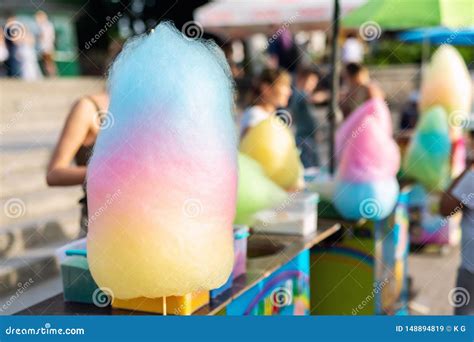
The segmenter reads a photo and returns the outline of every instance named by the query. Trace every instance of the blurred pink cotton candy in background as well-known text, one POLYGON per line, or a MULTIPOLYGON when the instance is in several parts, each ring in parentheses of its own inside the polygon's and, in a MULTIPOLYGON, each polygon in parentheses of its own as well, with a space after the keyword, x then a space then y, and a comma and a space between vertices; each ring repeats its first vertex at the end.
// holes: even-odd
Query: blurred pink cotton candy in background
POLYGON ((338 159, 339 159, 345 146, 348 143, 362 132, 371 121, 375 121, 377 125, 377 129, 382 131, 387 135, 392 135, 393 129, 389 110, 385 102, 381 99, 375 98, 367 101, 360 106, 352 113, 349 116, 341 125, 336 132, 336 151, 338 159))
POLYGON ((336 177, 336 183, 333 198, 334 205, 344 218, 356 220, 362 218, 377 220, 387 217, 394 208, 399 192, 399 188, 396 178, 400 165, 400 152, 392 136, 392 129, 390 113, 385 103, 381 100, 375 99, 366 102, 353 112, 336 133, 336 147, 339 154, 339 164, 336 177))
POLYGON ((126 299, 141 297, 153 298, 176 295, 216 288, 224 284, 230 275, 234 261, 232 224, 235 217, 237 189, 237 141, 232 117, 233 103, 231 78, 223 54, 214 44, 186 38, 171 25, 166 23, 158 25, 154 32, 129 42, 113 65, 109 79, 111 101, 109 112, 114 124, 101 130, 88 169, 87 186, 89 214, 100 213, 90 220, 87 245, 91 273, 99 286, 109 288, 115 298, 126 299))
POLYGON ((336 149, 340 159, 338 172, 339 176, 348 181, 361 182, 369 182, 389 178, 395 176, 400 166, 400 155, 398 147, 392 137, 392 125, 389 111, 384 101, 380 99, 373 99, 366 102, 353 112, 349 117, 341 126, 336 133, 336 149))

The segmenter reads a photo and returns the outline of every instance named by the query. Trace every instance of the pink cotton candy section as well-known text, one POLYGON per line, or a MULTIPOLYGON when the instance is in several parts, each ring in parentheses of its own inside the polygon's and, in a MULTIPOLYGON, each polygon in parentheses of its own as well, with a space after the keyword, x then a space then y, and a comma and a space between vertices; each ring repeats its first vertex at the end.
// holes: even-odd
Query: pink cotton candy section
POLYGON ((371 99, 365 102, 352 113, 349 116, 338 129, 336 133, 336 155, 338 160, 340 159, 344 147, 364 131, 370 121, 375 121, 379 130, 383 132, 388 136, 392 136, 393 132, 392 123, 389 109, 384 100, 377 98, 371 99))
POLYGON ((341 151, 338 172, 339 177, 345 181, 358 182, 370 182, 393 178, 399 170, 400 164, 400 154, 399 149, 391 134, 391 124, 388 109, 382 100, 370 100, 354 113, 354 118, 349 118, 347 124, 337 134, 341 151), (344 135, 351 135, 348 137, 344 135))

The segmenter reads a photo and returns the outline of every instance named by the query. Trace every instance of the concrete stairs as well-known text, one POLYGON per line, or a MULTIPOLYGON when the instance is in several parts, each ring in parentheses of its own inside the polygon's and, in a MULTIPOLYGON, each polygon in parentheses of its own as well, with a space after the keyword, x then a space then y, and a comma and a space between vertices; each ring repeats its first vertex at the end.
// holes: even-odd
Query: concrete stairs
POLYGON ((35 296, 22 295, 21 300, 14 305, 18 310, 40 300, 42 296, 49 295, 53 287, 57 292, 58 284, 57 279, 59 269, 55 259, 55 252, 57 248, 76 238, 79 232, 79 222, 80 212, 78 201, 82 196, 81 186, 49 188, 45 181, 46 167, 69 110, 72 105, 79 97, 101 91, 104 82, 95 78, 64 78, 34 82, 0 79, 0 306, 25 283, 33 283, 27 290, 35 296), (41 286, 50 287, 43 291, 41 286))

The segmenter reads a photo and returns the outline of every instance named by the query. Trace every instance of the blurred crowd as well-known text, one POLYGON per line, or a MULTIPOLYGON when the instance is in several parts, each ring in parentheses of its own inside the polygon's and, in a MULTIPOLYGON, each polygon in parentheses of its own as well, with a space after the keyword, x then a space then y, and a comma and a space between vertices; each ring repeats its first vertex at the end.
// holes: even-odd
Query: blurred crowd
POLYGON ((54 61, 55 41, 55 32, 54 27, 47 14, 43 11, 37 11, 35 15, 35 23, 34 27, 29 27, 23 23, 13 14, 8 15, 4 26, 0 28, 0 75, 4 76, 20 78, 26 80, 35 80, 56 75, 56 66, 54 61))

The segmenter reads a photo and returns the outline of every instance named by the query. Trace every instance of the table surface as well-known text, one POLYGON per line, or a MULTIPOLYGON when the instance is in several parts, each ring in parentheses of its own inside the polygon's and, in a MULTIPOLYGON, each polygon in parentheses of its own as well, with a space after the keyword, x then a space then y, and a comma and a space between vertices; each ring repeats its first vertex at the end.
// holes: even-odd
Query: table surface
MULTIPOLYGON (((270 275, 296 256, 302 251, 310 248, 332 235, 340 229, 341 225, 334 221, 321 219, 318 223, 317 232, 306 236, 282 235, 261 233, 253 234, 249 237, 249 244, 246 274, 234 279, 232 287, 196 311, 192 315, 214 315, 224 308, 234 299, 238 297, 263 279, 270 275), (267 251, 272 253, 265 255, 267 251)), ((150 315, 150 313, 112 308, 111 306, 102 308, 95 305, 71 302, 65 302, 61 293, 26 309, 16 314, 19 315, 150 315)))

